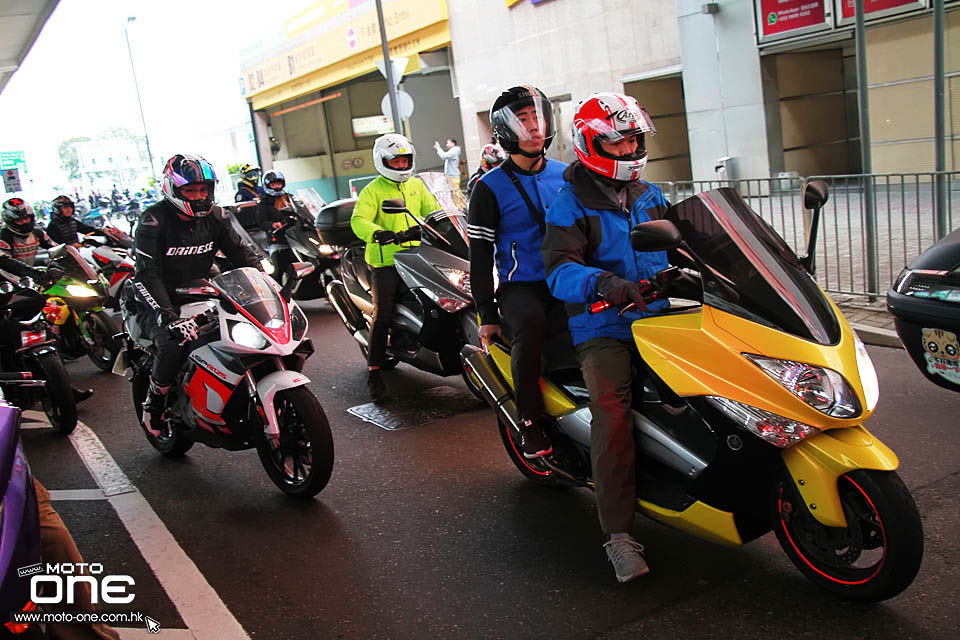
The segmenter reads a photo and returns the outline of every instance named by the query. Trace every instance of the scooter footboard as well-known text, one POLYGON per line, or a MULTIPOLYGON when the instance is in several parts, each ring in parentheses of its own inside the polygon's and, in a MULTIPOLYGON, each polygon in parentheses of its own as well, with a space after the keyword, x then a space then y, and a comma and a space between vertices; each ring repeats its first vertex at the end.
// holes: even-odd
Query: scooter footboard
POLYGON ((791 477, 811 514, 824 526, 843 527, 847 526, 837 487, 837 480, 841 475, 857 469, 894 470, 900 465, 895 453, 862 426, 825 431, 783 451, 782 456, 791 477))
POLYGON ((305 385, 310 382, 309 378, 300 372, 287 370, 273 372, 258 380, 256 384, 257 394, 264 410, 267 423, 266 436, 275 438, 279 436, 279 428, 277 418, 273 406, 274 398, 277 392, 286 389, 305 385))

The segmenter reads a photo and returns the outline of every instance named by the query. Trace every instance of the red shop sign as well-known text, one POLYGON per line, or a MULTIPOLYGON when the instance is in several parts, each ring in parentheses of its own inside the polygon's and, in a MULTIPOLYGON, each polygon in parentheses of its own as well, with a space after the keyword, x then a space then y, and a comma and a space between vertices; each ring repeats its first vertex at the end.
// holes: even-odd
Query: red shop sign
MULTIPOLYGON (((864 7, 865 15, 878 11, 890 9, 907 5, 918 5, 917 0, 864 0, 864 7)), ((842 18, 854 18, 856 14, 855 11, 855 0, 843 0, 842 9, 842 18)))
POLYGON ((762 31, 764 37, 814 26, 821 25, 825 22, 825 0, 760 0, 761 9, 762 31))

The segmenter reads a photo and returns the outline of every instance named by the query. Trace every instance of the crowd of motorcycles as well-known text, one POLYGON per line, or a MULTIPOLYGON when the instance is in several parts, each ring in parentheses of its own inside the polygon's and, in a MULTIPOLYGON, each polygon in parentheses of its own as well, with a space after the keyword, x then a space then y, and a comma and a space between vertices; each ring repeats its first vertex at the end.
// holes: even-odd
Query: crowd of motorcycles
MULTIPOLYGON (((634 333, 643 373, 634 392, 639 512, 708 540, 729 545, 744 544, 772 530, 791 561, 814 583, 849 600, 878 601, 897 595, 913 581, 923 556, 923 530, 917 507, 896 472, 897 456, 863 426, 879 400, 877 377, 867 352, 841 313, 812 279, 819 213, 828 196, 824 183, 811 183, 804 198, 813 214, 807 256, 799 257, 730 187, 701 193, 671 207, 664 219, 636 226, 630 240, 637 251, 668 250, 671 266, 646 285, 648 299, 672 298, 669 312, 635 322, 634 333)), ((369 268, 350 226, 355 197, 309 208, 295 198, 279 234, 263 232, 252 223, 255 202, 223 207, 237 230, 259 248, 266 272, 223 264, 219 275, 182 287, 182 317, 196 318, 198 327, 159 434, 141 425, 150 444, 166 457, 182 456, 196 443, 228 450, 256 448, 268 476, 287 495, 310 498, 327 486, 335 457, 329 422, 302 369, 314 350, 298 300, 327 299, 365 357, 373 313, 369 268), (295 259, 282 277, 272 277, 276 253, 289 250, 295 259)), ((530 461, 519 453, 519 429, 507 342, 480 343, 471 292, 465 212, 448 206, 419 220, 421 244, 396 254, 396 266, 405 287, 397 302, 388 342, 388 367, 403 363, 438 376, 462 376, 467 388, 494 409, 507 454, 523 475, 539 484, 592 487, 589 402, 584 381, 569 358, 548 359, 541 385, 555 454, 530 461)), ((0 361, 4 373, 0 387, 14 407, 42 406, 55 430, 68 434, 76 424, 76 408, 62 359, 87 356, 99 369, 125 375, 132 381, 133 408, 144 402, 154 352, 150 340, 139 334, 129 284, 134 271, 131 235, 107 224, 76 247, 56 247, 47 258, 63 275, 46 288, 28 280, 0 283, 3 312, 0 361)), ((10 490, 22 491, 22 454, 9 409, 0 410, 0 479, 10 490)), ((402 201, 385 201, 384 210, 402 210, 402 201)), ((13 567, 4 556, 0 572, 13 567)))

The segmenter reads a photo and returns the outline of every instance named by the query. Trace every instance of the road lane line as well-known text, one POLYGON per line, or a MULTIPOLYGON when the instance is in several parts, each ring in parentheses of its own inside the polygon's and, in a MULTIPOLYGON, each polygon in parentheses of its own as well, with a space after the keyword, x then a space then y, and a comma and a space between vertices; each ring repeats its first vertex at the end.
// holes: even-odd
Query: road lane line
POLYGON ((222 640, 249 639, 247 634, 200 571, 179 545, 165 525, 140 492, 133 486, 95 434, 82 421, 77 426, 70 438, 82 460, 115 510, 162 587, 176 608, 181 618, 195 638, 215 638, 222 640))
POLYGON ((101 489, 78 489, 74 490, 48 490, 52 501, 65 501, 88 500, 104 500, 108 498, 101 489))

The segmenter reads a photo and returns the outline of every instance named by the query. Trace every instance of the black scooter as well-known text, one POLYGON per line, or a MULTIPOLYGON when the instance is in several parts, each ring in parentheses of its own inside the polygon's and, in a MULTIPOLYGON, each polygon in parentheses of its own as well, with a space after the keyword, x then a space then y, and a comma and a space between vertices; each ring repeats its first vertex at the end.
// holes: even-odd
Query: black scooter
MULTIPOLYGON (((388 340, 386 368, 393 368, 401 361, 438 376, 462 375, 468 387, 477 397, 481 397, 477 381, 465 373, 459 358, 460 349, 466 344, 480 345, 476 315, 470 291, 468 246, 465 215, 458 211, 435 211, 422 221, 409 213, 401 200, 387 200, 382 203, 384 213, 406 213, 420 230, 421 243, 394 254, 395 265, 404 286, 397 298, 388 340)), ((373 305, 369 267, 364 258, 365 244, 357 243, 344 252, 340 262, 341 278, 327 284, 327 297, 366 358, 372 325, 373 305)))

